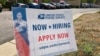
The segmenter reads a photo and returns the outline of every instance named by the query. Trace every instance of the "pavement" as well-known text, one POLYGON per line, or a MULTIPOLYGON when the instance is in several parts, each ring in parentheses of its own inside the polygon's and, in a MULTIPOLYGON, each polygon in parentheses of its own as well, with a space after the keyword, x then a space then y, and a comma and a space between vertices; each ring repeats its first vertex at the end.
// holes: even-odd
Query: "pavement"
MULTIPOLYGON (((0 56, 16 56, 17 53, 17 50, 16 50, 16 43, 15 43, 15 40, 7 41, 6 43, 4 43, 2 45, 0 45, 0 56)), ((87 9, 87 10, 86 9, 71 9, 73 13, 73 20, 74 20, 83 14, 86 14, 86 13, 94 13, 98 11, 100 11, 99 9, 93 9, 91 10, 91 9, 87 9)), ((10 36, 11 38, 14 38, 12 34, 13 34, 13 32, 12 33, 10 33, 10 35, 8 35, 8 37, 10 36), (11 36, 12 36, 12 37, 11 36)), ((12 23, 11 19, 9 22, 12 23)), ((11 12, 9 12, 11 16, 11 12)), ((7 15, 6 15, 7 16, 7 15)), ((1 16, 0 16, 1 17, 1 16)), ((1 18, 0 18, 1 19, 1 18)), ((0 33, 1 34, 1 33, 0 33)), ((7 33, 6 34, 7 34, 7 33)), ((7 35, 6 35, 7 36, 7 35)), ((4 37, 5 37, 5 36, 4 37)), ((1 37, 0 38, 1 38, 1 37)), ((8 38, 7 38, 8 39, 8 38)))
POLYGON ((12 41, 5 43, 1 45, 0 46, 0 56, 16 56, 17 52, 15 42, 15 40, 12 40, 12 41))
POLYGON ((0 45, 6 42, 10 41, 14 39, 13 28, 13 24, 12 15, 11 11, 4 11, 0 13, 0 45))
POLYGON ((81 9, 71 9, 72 11, 73 16, 73 20, 77 19, 78 17, 84 14, 90 13, 94 13, 100 11, 100 8, 85 8, 81 9))

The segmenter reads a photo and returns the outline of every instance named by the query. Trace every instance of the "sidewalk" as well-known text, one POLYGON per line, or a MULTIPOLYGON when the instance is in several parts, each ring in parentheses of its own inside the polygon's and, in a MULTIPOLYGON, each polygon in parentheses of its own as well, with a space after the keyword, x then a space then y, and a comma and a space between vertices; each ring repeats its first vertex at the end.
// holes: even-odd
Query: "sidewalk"
MULTIPOLYGON (((15 40, 13 40, 4 44, 0 45, 0 56, 16 56, 17 52, 16 49, 15 40)), ((73 16, 73 20, 77 19, 77 18, 83 14, 87 14, 85 13, 80 13, 78 14, 77 14, 73 16)), ((91 12, 87 12, 90 13, 94 13, 98 11, 93 11, 91 12)))
POLYGON ((15 40, 13 40, 4 44, 0 45, 0 56, 16 56, 17 52, 16 49, 15 40))

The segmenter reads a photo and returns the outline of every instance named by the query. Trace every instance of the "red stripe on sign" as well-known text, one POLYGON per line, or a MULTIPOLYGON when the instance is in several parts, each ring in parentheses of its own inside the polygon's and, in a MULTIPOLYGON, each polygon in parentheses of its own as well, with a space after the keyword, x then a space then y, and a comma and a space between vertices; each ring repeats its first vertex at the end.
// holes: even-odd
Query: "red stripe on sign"
POLYGON ((15 37, 16 43, 16 47, 18 51, 18 56, 29 56, 29 47, 25 41, 22 37, 20 33, 15 30, 15 37))

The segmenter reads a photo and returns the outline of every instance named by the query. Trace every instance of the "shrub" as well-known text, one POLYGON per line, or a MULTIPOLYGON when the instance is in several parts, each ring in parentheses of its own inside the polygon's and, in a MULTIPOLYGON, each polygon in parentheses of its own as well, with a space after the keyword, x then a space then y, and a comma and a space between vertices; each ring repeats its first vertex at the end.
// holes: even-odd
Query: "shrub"
POLYGON ((86 56, 91 56, 91 54, 93 50, 92 45, 88 43, 85 43, 83 46, 83 51, 85 55, 86 56))

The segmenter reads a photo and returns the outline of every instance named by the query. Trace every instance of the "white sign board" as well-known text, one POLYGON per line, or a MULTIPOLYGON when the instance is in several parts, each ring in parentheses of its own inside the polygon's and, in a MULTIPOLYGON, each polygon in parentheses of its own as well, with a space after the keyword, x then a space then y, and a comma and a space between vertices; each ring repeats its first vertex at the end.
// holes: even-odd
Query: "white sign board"
POLYGON ((72 16, 72 12, 69 10, 65 10, 67 9, 63 10, 62 9, 60 10, 41 10, 37 9, 21 8, 13 8, 12 11, 13 11, 14 27, 15 36, 16 42, 18 53, 19 56, 53 56, 69 52, 76 51, 77 49, 75 38, 73 26, 72 16))
POLYGON ((30 55, 33 56, 51 56, 60 54, 68 52, 75 51, 77 50, 77 46, 76 45, 74 32, 73 28, 72 13, 70 10, 43 10, 31 9, 27 9, 26 11, 27 17, 28 31, 30 46, 30 55))

